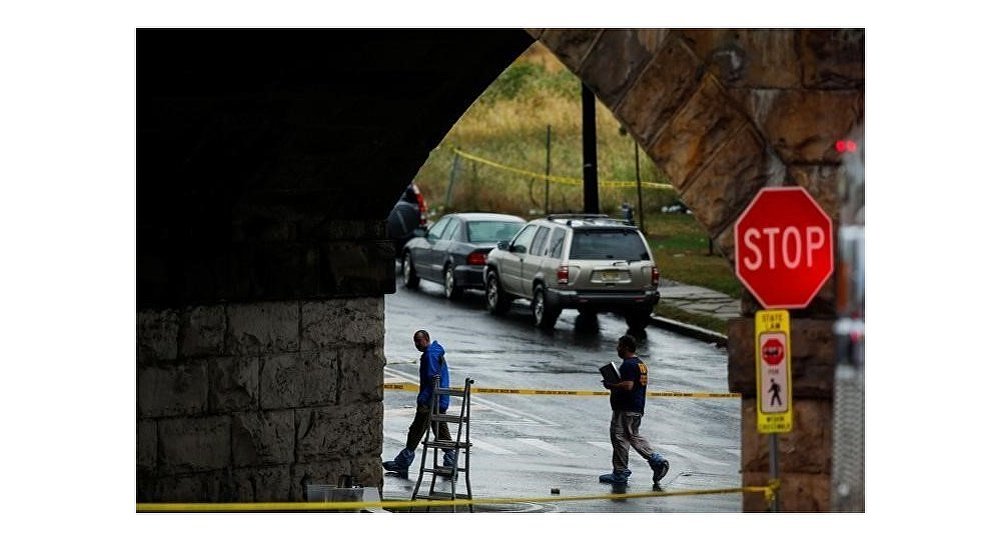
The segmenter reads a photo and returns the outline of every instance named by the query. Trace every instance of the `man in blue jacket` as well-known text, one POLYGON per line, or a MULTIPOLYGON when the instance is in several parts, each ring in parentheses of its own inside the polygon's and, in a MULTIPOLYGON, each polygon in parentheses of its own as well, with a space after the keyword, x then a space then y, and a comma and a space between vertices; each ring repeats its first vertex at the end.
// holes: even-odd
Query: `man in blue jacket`
POLYGON ((602 381, 604 387, 610 390, 610 401, 613 412, 610 428, 610 435, 613 448, 612 465, 613 469, 612 473, 600 475, 599 481, 603 483, 622 484, 627 483, 632 472, 628 469, 630 445, 649 463, 653 474, 652 479, 655 486, 664 477, 669 469, 669 462, 660 454, 654 451, 647 440, 638 433, 644 411, 648 378, 648 368, 636 354, 636 342, 633 336, 625 335, 618 339, 617 354, 623 361, 619 370, 621 378, 619 382, 602 381))
MULTIPOLYGON (((417 398, 417 407, 414 419, 409 428, 406 445, 392 461, 383 462, 383 467, 387 470, 405 476, 415 456, 415 451, 426 430, 432 408, 431 400, 435 375, 440 377, 439 387, 450 387, 448 367, 446 363, 444 347, 436 341, 431 342, 429 334, 426 330, 417 330, 413 338, 415 347, 421 354, 419 365, 420 386, 417 398)), ((443 422, 431 423, 431 428, 437 440, 452 440, 447 423, 443 422)), ((454 450, 447 450, 444 457, 444 466, 449 467, 454 465, 456 457, 454 450)), ((445 413, 449 405, 449 395, 440 395, 439 400, 439 413, 445 413)))

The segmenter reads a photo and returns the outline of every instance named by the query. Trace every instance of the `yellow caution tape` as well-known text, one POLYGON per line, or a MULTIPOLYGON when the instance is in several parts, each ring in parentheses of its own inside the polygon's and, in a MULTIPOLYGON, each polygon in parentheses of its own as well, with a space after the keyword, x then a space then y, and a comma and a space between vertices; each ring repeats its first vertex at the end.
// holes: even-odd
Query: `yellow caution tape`
POLYGON ((661 397, 676 397, 699 398, 741 398, 741 393, 719 393, 697 392, 680 392, 658 391, 649 391, 646 396, 661 397))
POLYGON ((769 479, 767 486, 764 491, 764 496, 769 506, 772 504, 781 486, 781 481, 779 478, 769 479))
POLYGON ((473 505, 558 502, 562 501, 609 500, 662 497, 708 495, 734 493, 746 493, 759 492, 768 497, 773 489, 770 485, 763 487, 749 487, 691 490, 668 492, 655 491, 626 494, 609 494, 574 496, 557 496, 530 498, 491 498, 421 501, 389 501, 367 502, 362 501, 344 502, 271 502, 249 503, 136 503, 136 512, 213 512, 294 511, 353 511, 371 508, 393 509, 419 507, 448 507, 473 505))
MULTIPOLYGON (((476 394, 503 394, 526 395, 590 396, 608 396, 611 392, 605 391, 547 389, 488 388, 484 387, 471 387, 470 392, 476 394)), ((678 392, 662 391, 649 391, 646 397, 671 397, 694 398, 741 398, 741 393, 678 392)), ((383 383, 383 389, 390 390, 419 391, 419 386, 412 383, 383 383)))
MULTIPOLYGON (((582 184, 582 179, 576 178, 542 174, 501 164, 454 148, 451 150, 456 154, 470 160, 488 165, 492 167, 530 177, 568 185, 578 186, 582 184)), ((637 184, 633 181, 597 181, 600 186, 615 188, 631 188, 637 184)), ((643 187, 653 189, 662 189, 673 190, 675 189, 671 184, 642 181, 641 183, 643 187)))

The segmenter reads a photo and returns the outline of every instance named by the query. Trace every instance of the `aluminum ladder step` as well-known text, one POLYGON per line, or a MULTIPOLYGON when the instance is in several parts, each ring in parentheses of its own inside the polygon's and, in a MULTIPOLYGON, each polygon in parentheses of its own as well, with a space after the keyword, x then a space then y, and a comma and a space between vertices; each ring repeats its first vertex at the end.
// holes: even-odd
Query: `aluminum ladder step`
POLYGON ((439 414, 433 414, 429 417, 431 421, 437 421, 453 423, 461 423, 466 421, 461 415, 439 414))
POLYGON ((441 441, 431 441, 425 442, 422 444, 429 448, 434 448, 450 450, 453 449, 468 449, 474 445, 470 442, 468 443, 460 441, 439 440, 441 441))
MULTIPOLYGON (((452 468, 446 467, 434 467, 430 468, 422 468, 422 471, 426 473, 433 473, 440 477, 450 477, 452 472, 452 468)), ((467 468, 458 467, 455 469, 456 473, 463 472, 467 471, 467 468)))

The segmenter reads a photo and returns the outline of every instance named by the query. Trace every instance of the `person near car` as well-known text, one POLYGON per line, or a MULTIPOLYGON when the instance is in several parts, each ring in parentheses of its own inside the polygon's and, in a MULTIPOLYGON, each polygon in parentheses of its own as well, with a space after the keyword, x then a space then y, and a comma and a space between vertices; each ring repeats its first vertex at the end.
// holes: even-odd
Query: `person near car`
POLYGON ((612 417, 610 425, 610 437, 613 449, 612 458, 612 472, 599 477, 599 482, 618 484, 627 483, 632 472, 628 469, 630 445, 649 463, 653 473, 652 479, 655 486, 664 477, 669 469, 669 462, 659 453, 654 451, 648 441, 638 433, 644 412, 648 379, 648 367, 636 354, 636 339, 627 333, 619 338, 617 346, 617 354, 622 361, 619 371, 620 375, 619 383, 602 380, 603 386, 611 391, 610 398, 612 417))
MULTIPOLYGON (((419 363, 420 384, 417 399, 417 406, 414 418, 409 428, 405 448, 401 450, 393 460, 382 463, 386 470, 405 476, 415 456, 416 448, 427 429, 432 409, 432 396, 435 377, 439 377, 439 387, 449 387, 449 373, 445 357, 445 348, 436 341, 431 341, 427 330, 417 330, 413 337, 415 348, 421 352, 419 363)), ((452 440, 447 422, 432 422, 430 426, 437 440, 452 440)), ((445 413, 450 403, 448 394, 442 394, 438 400, 438 413, 445 413)), ((450 468, 455 464, 456 456, 454 450, 446 450, 444 458, 444 465, 450 468)))

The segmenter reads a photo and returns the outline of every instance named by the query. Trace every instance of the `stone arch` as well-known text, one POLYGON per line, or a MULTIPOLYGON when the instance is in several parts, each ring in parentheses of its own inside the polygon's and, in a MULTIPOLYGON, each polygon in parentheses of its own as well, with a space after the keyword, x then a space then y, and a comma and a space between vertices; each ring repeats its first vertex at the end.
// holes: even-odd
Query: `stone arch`
MULTIPOLYGON (((848 172, 834 144, 839 139, 864 137, 864 29, 535 29, 530 31, 594 92, 673 182, 683 200, 732 265, 734 260, 733 223, 759 189, 765 186, 798 185, 807 189, 836 224, 840 215, 838 191, 848 172)), ((792 347, 795 429, 779 438, 782 466, 782 510, 829 511, 830 507, 832 385, 835 360, 832 325, 836 279, 830 279, 807 309, 792 311, 792 347)), ((730 322, 728 341, 730 391, 743 393, 742 466, 744 485, 762 485, 768 481, 768 442, 756 429, 753 312, 760 308, 755 299, 744 291, 741 318, 730 322)), ((747 496, 744 500, 745 511, 766 511, 764 499, 747 496)))
MULTIPOLYGON (((535 37, 548 47, 604 102, 674 182, 697 217, 731 260, 730 225, 754 192, 766 183, 796 183, 809 189, 831 216, 836 217, 836 182, 844 175, 831 143, 863 121, 864 30, 669 30, 665 29, 435 30, 173 31, 146 28, 137 33, 137 294, 137 501, 303 500, 303 485, 354 473, 363 484, 379 484, 382 295, 395 291, 391 246, 385 235, 385 215, 405 184, 462 111, 535 37), (323 393, 304 381, 324 376, 323 393)), ((798 354, 814 361, 796 385, 797 417, 808 419, 793 445, 798 451, 783 455, 783 483, 798 500, 782 500, 789 510, 825 510, 829 471, 829 382, 832 354, 829 325, 797 321, 811 348, 798 354)), ((730 388, 742 392, 754 379, 745 362, 750 337, 744 320, 730 327, 730 388)), ((760 438, 744 437, 743 463, 746 483, 760 484, 760 438)), ((752 433, 752 413, 744 403, 744 434, 752 433)))
MULTIPOLYGON (((672 180, 681 197, 729 261, 733 262, 732 224, 759 189, 767 185, 801 185, 807 189, 835 221, 838 214, 837 186, 844 173, 834 143, 864 123, 864 30, 762 29, 536 29, 528 30, 590 88, 672 180)), ((832 305, 832 287, 826 287, 819 310, 832 305)))

